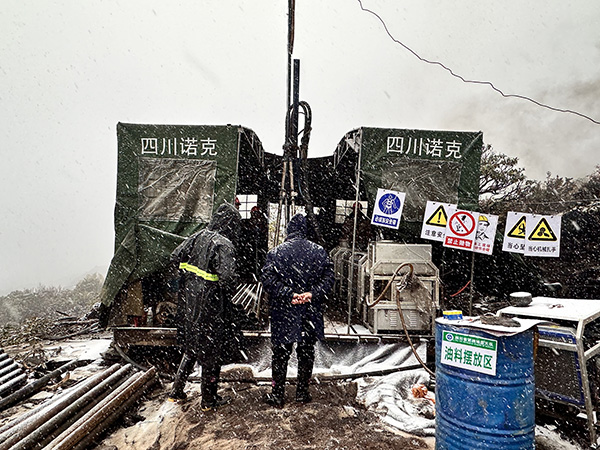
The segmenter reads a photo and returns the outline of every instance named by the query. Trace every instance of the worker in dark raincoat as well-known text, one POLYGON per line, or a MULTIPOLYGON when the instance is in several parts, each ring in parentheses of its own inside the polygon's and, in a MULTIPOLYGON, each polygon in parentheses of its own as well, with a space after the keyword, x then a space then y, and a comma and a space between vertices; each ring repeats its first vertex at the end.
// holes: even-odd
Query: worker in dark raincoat
POLYGON ((201 387, 201 407, 205 410, 213 409, 227 402, 217 394, 221 365, 235 361, 243 333, 236 327, 231 300, 237 288, 238 281, 234 245, 236 234, 241 222, 241 215, 233 205, 225 203, 219 207, 206 228, 186 239, 172 254, 172 262, 179 267, 179 294, 176 321, 178 329, 178 340, 183 346, 184 354, 175 379, 169 399, 172 401, 185 400, 184 386, 196 362, 202 366, 201 387))
POLYGON ((262 273, 262 281, 269 298, 272 350, 272 392, 266 396, 265 401, 273 406, 282 407, 285 402, 285 385, 288 361, 293 348, 293 343, 297 343, 296 352, 298 360, 298 371, 296 393, 296 401, 305 403, 310 401, 309 384, 312 374, 314 359, 314 343, 324 337, 323 304, 334 283, 333 265, 326 251, 321 246, 306 239, 307 233, 307 222, 305 216, 297 213, 288 223, 286 241, 269 252, 262 273))

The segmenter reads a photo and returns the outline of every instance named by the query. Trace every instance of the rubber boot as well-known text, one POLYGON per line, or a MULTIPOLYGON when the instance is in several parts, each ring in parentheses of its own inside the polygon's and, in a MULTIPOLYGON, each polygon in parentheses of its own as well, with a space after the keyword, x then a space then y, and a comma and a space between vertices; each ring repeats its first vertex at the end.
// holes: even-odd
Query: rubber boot
POLYGON ((295 397, 296 402, 304 403, 308 403, 312 401, 312 397, 309 391, 309 385, 312 374, 314 362, 314 348, 313 344, 299 344, 297 349, 298 365, 298 370, 297 383, 295 397))
POLYGON ((287 373, 287 367, 293 344, 286 344, 273 347, 272 370, 272 392, 264 397, 264 401, 268 404, 280 408, 284 406, 285 402, 285 385, 287 373))
POLYGON ((174 381, 172 387, 168 400, 173 402, 178 401, 184 401, 187 399, 187 395, 184 392, 184 388, 188 378, 192 371, 195 363, 195 358, 194 358, 186 353, 183 356, 180 364, 174 381))
POLYGON ((264 402, 274 407, 278 408, 282 408, 285 404, 285 385, 275 385, 275 383, 272 387, 272 393, 266 394, 264 398, 264 402))
POLYGON ((217 394, 221 366, 209 367, 211 366, 202 366, 201 389, 201 396, 202 394, 201 409, 204 411, 214 410, 230 402, 230 397, 222 397, 217 394))

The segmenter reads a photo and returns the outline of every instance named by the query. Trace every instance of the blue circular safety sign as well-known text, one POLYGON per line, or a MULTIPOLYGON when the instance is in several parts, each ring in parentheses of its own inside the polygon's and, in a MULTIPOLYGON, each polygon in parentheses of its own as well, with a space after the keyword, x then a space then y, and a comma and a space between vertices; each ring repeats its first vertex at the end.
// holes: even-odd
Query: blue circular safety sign
POLYGON ((401 206, 401 202, 398 196, 392 193, 387 193, 382 195, 380 199, 378 204, 379 208, 383 213, 388 215, 392 215, 399 211, 401 206))

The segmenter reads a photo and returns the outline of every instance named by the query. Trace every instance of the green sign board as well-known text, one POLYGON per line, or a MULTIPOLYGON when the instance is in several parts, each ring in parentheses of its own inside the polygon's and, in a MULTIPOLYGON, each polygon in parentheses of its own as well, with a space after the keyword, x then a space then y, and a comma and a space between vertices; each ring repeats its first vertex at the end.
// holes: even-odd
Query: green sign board
POLYGON ((494 376, 496 375, 497 350, 497 340, 471 335, 447 331, 443 331, 440 360, 443 364, 494 376))
POLYGON ((371 128, 360 128, 346 135, 343 142, 349 142, 360 155, 360 166, 367 193, 371 201, 375 200, 378 188, 406 193, 402 221, 421 222, 427 200, 433 201, 458 204, 460 208, 476 210, 478 202, 481 154, 483 143, 483 136, 481 132, 472 132, 371 128))
POLYGON ((173 249, 186 237, 205 226, 218 206, 225 201, 233 203, 237 188, 240 139, 251 131, 238 126, 152 125, 118 123, 117 128, 118 150, 118 165, 115 213, 115 252, 101 295, 104 304, 110 304, 121 287, 128 282, 139 279, 165 266, 173 249))

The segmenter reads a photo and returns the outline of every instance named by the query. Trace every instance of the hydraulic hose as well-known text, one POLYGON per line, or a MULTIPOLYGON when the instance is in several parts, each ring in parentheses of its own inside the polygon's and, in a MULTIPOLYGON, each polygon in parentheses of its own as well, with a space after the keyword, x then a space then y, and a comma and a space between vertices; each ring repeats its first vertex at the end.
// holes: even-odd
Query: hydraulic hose
MULTIPOLYGON (((414 266, 409 263, 404 263, 397 267, 397 268, 383 290, 374 302, 370 303, 367 301, 366 303, 368 307, 372 307, 379 303, 401 270, 405 267, 409 267, 409 272, 407 272, 404 279, 405 281, 402 286, 397 289, 400 291, 406 287, 414 273, 414 266)), ((400 300, 396 299, 396 304, 404 332, 412 352, 420 364, 431 376, 435 378, 435 373, 429 369, 418 354, 409 335, 401 305, 400 300)))

